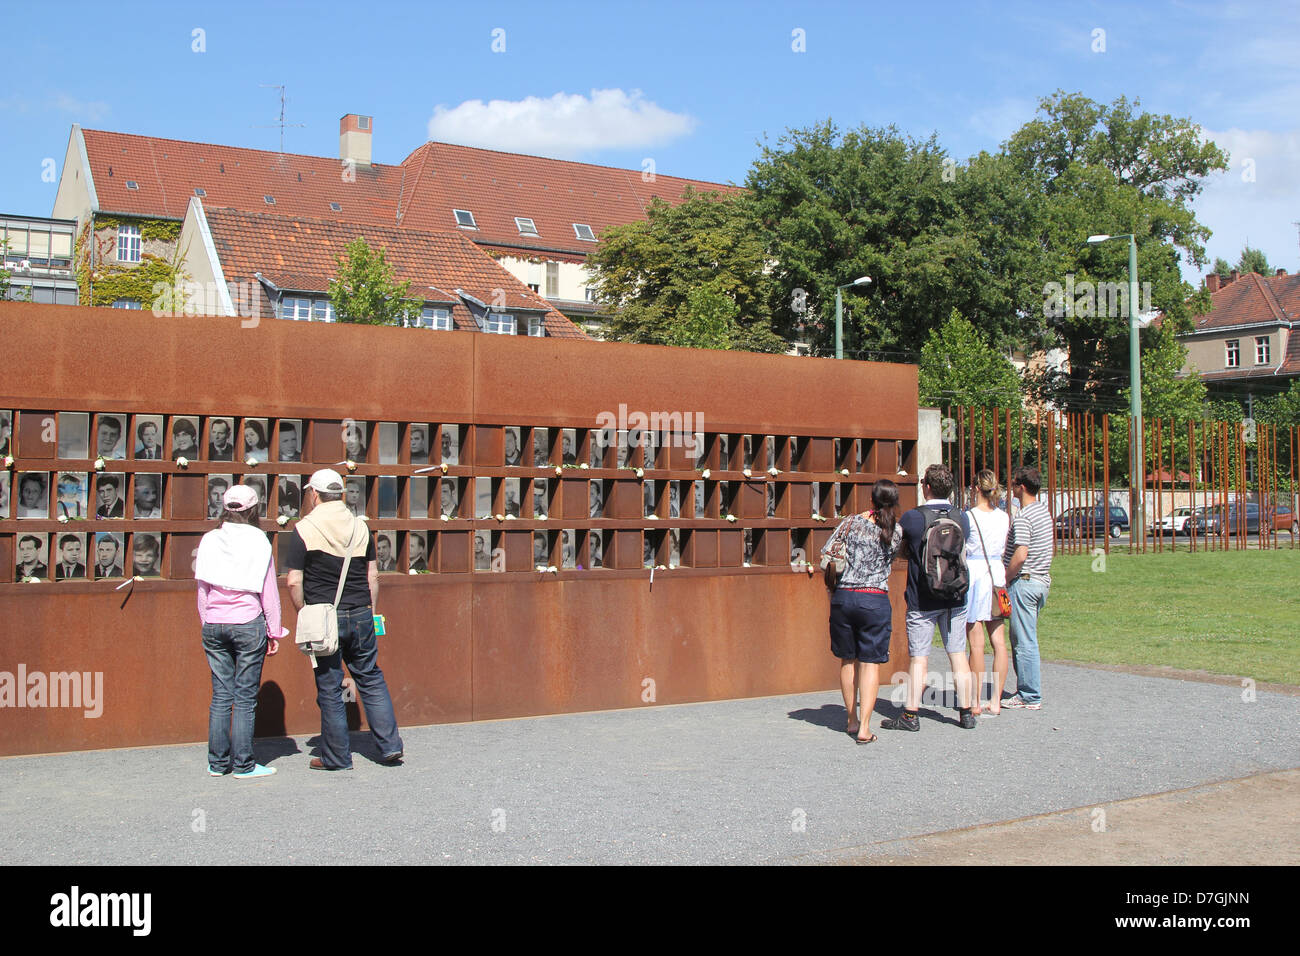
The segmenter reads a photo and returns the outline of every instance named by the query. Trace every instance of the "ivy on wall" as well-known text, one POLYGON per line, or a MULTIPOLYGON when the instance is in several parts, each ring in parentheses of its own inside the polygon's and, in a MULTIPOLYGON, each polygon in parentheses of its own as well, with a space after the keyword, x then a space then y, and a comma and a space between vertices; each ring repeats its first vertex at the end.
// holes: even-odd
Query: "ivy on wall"
POLYGON ((109 217, 95 217, 93 234, 90 222, 78 234, 74 248, 75 270, 78 282, 79 304, 91 306, 110 306, 119 299, 137 300, 144 309, 150 309, 159 297, 158 288, 168 289, 168 311, 183 311, 185 303, 176 301, 177 291, 188 277, 181 266, 182 252, 178 247, 171 261, 149 253, 142 253, 140 263, 117 263, 115 255, 117 241, 116 228, 123 224, 138 225, 142 239, 173 241, 179 238, 181 224, 175 221, 109 217), (102 237, 97 234, 102 230, 109 233, 102 237))
POLYGON ((182 226, 181 222, 173 220, 153 219, 96 215, 94 221, 96 232, 106 229, 116 230, 124 224, 139 227, 142 240, 150 240, 174 242, 179 238, 182 226))

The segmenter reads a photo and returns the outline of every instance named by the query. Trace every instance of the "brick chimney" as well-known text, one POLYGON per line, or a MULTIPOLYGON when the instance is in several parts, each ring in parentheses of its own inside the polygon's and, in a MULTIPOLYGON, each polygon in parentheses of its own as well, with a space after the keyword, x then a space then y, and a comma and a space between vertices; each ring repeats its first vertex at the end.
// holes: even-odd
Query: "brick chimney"
POLYGON ((340 121, 340 158, 342 162, 363 166, 371 166, 372 117, 358 114, 345 114, 340 121))
POLYGON ((1214 293, 1220 290, 1220 277, 1218 273, 1212 272, 1205 277, 1205 285, 1209 292, 1214 293))
POLYGON ((1237 281, 1240 276, 1239 270, 1234 269, 1230 271, 1230 276, 1228 280, 1229 283, 1237 281))

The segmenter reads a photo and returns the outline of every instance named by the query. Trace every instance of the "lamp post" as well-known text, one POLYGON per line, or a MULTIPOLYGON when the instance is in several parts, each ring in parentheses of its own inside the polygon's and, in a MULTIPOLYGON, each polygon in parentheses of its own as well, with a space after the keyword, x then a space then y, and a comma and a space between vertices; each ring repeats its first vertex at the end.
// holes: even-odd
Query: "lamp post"
POLYGON ((1129 239, 1129 279, 1128 318, 1130 330, 1131 426, 1130 433, 1131 475, 1136 477, 1137 503, 1134 509, 1134 521, 1131 525, 1130 539, 1135 528, 1145 536, 1145 487, 1142 412, 1140 385, 1140 354, 1139 331, 1141 326, 1137 317, 1138 297, 1136 240, 1134 234, 1112 235, 1101 234, 1088 236, 1087 244, 1097 244, 1114 239, 1129 239))
POLYGON ((851 282, 836 287, 836 310, 835 331, 836 359, 843 359, 842 338, 842 290, 846 288, 868 285, 872 280, 869 276, 863 276, 851 282))

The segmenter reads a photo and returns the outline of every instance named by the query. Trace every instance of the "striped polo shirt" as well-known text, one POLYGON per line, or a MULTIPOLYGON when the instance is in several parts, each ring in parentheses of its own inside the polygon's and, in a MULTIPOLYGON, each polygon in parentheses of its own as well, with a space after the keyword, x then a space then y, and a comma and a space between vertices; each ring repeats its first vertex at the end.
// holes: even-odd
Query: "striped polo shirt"
POLYGON ((1020 571, 1050 584, 1050 568, 1053 552, 1053 521, 1049 510, 1043 502, 1037 500, 1019 511, 1012 524, 1011 531, 1008 535, 1003 558, 1004 564, 1009 564, 1014 551, 1021 546, 1027 547, 1027 557, 1020 571))

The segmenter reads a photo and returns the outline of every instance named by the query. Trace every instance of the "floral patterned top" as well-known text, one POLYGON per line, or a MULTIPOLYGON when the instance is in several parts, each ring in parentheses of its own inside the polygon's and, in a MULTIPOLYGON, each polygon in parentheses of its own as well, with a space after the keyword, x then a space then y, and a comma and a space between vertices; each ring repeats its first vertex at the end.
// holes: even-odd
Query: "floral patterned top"
POLYGON ((893 560, 901 546, 903 534, 901 526, 896 523, 890 545, 885 549, 880 540, 880 529, 869 514, 855 514, 843 519, 820 554, 834 558, 842 558, 845 562, 845 569, 837 584, 838 589, 858 589, 867 588, 887 591, 889 574, 893 560))

